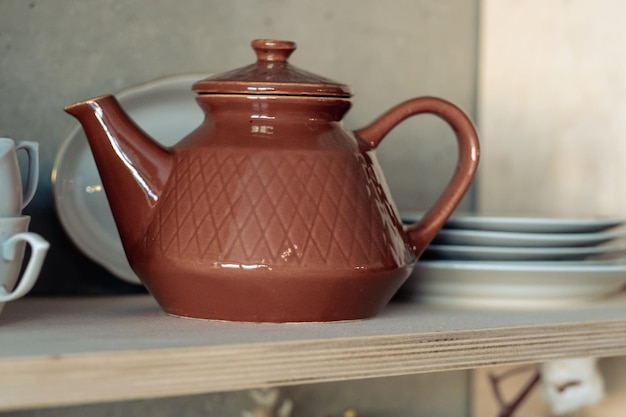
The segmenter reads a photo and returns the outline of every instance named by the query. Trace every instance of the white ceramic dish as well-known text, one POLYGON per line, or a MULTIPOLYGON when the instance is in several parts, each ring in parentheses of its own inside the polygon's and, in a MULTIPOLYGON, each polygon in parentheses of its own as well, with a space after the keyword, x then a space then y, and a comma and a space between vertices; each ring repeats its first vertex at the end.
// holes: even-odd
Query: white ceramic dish
POLYGON ((626 237, 626 232, 622 231, 611 231, 588 233, 539 233, 509 232, 474 230, 450 229, 441 229, 433 241, 434 244, 485 246, 530 247, 564 247, 587 246, 596 245, 618 239, 622 239, 626 237))
POLYGON ((450 306, 509 308, 554 308, 578 305, 599 299, 615 293, 624 287, 626 280, 626 264, 607 262, 545 262, 539 263, 517 262, 430 261, 420 261, 402 289, 408 292, 415 300, 450 306))
MULTIPOLYGON (((79 124, 75 124, 62 143, 57 155, 52 175, 53 193, 57 214, 65 230, 76 246, 89 257, 106 268, 116 276, 128 282, 139 284, 141 283, 128 264, 90 149, 83 131, 79 124)), ((190 90, 193 82, 205 78, 207 74, 189 74, 162 78, 123 90, 115 94, 121 104, 130 116, 150 135, 162 144, 168 146, 176 143, 199 125, 203 119, 203 113, 194 100, 195 94, 190 90)))
MULTIPOLYGON (((531 217, 486 216, 477 214, 473 215, 463 215, 455 214, 449 218, 444 227, 451 229, 461 229, 490 231, 536 233, 591 233, 604 231, 622 225, 626 224, 626 219, 608 218, 555 218, 531 217)), ((409 221, 413 221, 420 217, 420 214, 410 213, 404 213, 403 218, 409 221)))
POLYGON ((446 224, 447 228, 515 232, 538 233, 590 233, 603 231, 626 223, 626 219, 603 219, 583 218, 579 219, 569 218, 550 218, 528 217, 503 217, 481 216, 457 216, 450 218, 446 224))
POLYGON ((590 258, 612 259, 626 256, 626 244, 619 245, 588 246, 578 247, 505 247, 449 245, 429 245, 423 254, 430 259, 468 260, 487 261, 545 261, 568 260, 584 260, 590 258))

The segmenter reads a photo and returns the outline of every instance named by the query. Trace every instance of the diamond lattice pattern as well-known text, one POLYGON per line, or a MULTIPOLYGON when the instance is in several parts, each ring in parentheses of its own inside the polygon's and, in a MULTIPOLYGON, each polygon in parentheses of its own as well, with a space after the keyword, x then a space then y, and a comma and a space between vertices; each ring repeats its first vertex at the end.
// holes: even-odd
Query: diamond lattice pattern
POLYGON ((191 262, 234 263, 238 265, 267 265, 276 267, 283 264, 298 265, 309 268, 368 267, 394 266, 406 262, 408 246, 397 223, 397 218, 374 171, 372 162, 367 155, 333 152, 318 152, 284 151, 245 153, 229 151, 213 152, 186 152, 177 154, 174 181, 170 181, 145 240, 146 250, 154 251, 191 262))

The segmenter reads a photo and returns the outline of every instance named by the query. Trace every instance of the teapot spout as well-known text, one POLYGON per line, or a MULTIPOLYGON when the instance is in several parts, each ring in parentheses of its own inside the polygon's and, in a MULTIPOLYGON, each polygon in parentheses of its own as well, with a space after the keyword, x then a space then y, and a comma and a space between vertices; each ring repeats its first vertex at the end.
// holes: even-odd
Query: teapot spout
POLYGON ((66 107, 65 111, 76 118, 82 126, 88 139, 105 192, 123 244, 127 255, 143 236, 154 215, 155 209, 171 171, 172 163, 172 155, 168 150, 162 147, 135 124, 128 116, 113 96, 105 95, 77 103, 66 107))

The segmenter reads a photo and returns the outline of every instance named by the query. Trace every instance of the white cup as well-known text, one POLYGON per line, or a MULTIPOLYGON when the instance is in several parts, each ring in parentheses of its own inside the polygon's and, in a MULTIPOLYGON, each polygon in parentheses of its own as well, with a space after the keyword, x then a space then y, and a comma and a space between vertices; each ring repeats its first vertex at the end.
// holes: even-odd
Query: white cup
POLYGON ((20 216, 23 208, 32 200, 38 185, 39 167, 38 142, 25 141, 15 142, 11 139, 7 138, 0 138, 0 217, 20 216), (25 151, 28 158, 27 175, 27 179, 23 188, 17 156, 19 150, 25 151))
POLYGON ((0 217, 0 314, 6 302, 15 300, 25 295, 31 290, 37 279, 50 244, 36 233, 27 232, 30 221, 30 216, 18 216, 16 217, 0 217), (25 252, 26 244, 30 245, 31 253, 26 267, 20 278, 20 273, 25 252))

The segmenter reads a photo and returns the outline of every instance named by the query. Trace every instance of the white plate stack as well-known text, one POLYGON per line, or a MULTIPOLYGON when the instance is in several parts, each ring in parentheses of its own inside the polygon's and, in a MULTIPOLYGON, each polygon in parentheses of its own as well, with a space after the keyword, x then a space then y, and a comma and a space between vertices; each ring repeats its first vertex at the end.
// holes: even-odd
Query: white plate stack
MULTIPOLYGON (((605 297, 619 291, 626 282, 626 230, 620 226, 626 225, 626 219, 573 219, 526 217, 502 217, 470 215, 451 217, 419 260, 413 273, 403 288, 403 292, 418 301, 449 305, 509 308, 528 307, 538 308, 571 306, 605 297)), ((412 223, 418 216, 404 216, 405 221, 412 223)))

